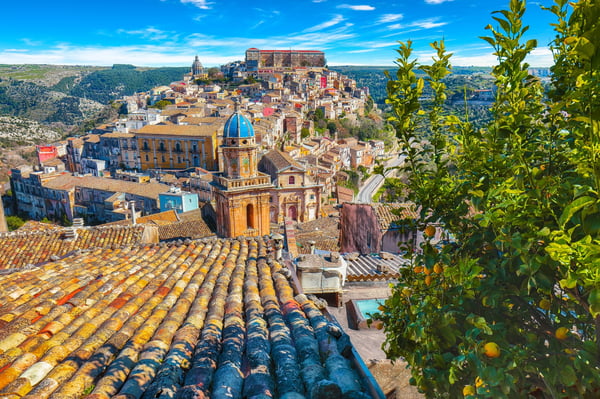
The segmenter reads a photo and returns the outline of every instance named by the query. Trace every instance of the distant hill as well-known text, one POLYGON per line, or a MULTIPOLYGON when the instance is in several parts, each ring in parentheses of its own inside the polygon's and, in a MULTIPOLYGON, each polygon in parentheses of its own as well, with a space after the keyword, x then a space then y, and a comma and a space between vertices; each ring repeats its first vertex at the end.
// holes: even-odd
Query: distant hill
POLYGON ((108 67, 43 65, 0 65, 0 115, 13 116, 52 125, 61 130, 67 130, 95 117, 111 101, 127 95, 148 90, 155 86, 167 84, 181 79, 190 68, 184 67, 162 68, 140 68, 130 65, 116 65, 108 67))
MULTIPOLYGON (((384 104, 387 97, 387 79, 384 72, 388 71, 392 77, 395 77, 396 70, 396 66, 356 66, 348 65, 330 67, 330 69, 338 72, 356 80, 358 87, 369 87, 370 92, 374 102, 380 105, 384 104)), ((446 78, 449 97, 459 92, 463 92, 465 87, 469 90, 490 89, 493 83, 491 76, 491 67, 458 67, 454 66, 452 70, 452 75, 446 78)))
POLYGON ((182 79, 184 74, 189 72, 189 68, 185 67, 155 68, 137 68, 132 66, 122 65, 116 65, 110 69, 99 70, 86 75, 79 81, 73 82, 71 77, 65 77, 58 84, 54 86, 54 90, 63 90, 67 94, 79 97, 84 97, 105 104, 112 100, 139 92, 148 91, 154 87, 171 83, 182 79))

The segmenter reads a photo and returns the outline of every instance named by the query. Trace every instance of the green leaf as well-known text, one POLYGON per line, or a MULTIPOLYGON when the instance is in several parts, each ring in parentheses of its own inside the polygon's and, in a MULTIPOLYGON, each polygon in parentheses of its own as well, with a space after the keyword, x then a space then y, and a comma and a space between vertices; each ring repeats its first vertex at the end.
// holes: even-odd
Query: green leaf
POLYGON ((559 282, 560 286, 564 289, 570 289, 574 288, 577 284, 577 280, 575 276, 573 274, 569 273, 567 277, 567 279, 561 279, 559 282))
POLYGON ((577 381, 577 376, 574 370, 571 366, 567 365, 562 367, 561 368, 560 375, 560 379, 563 384, 567 386, 571 386, 574 385, 577 381))
POLYGON ((583 208, 592 204, 596 202, 596 199, 588 196, 584 196, 576 199, 567 206, 564 210, 560 218, 559 223, 560 227, 564 228, 565 224, 572 218, 575 213, 583 208))
POLYGON ((591 312, 593 317, 599 316, 600 312, 600 288, 594 288, 590 293, 588 297, 588 301, 590 309, 590 313, 591 312))

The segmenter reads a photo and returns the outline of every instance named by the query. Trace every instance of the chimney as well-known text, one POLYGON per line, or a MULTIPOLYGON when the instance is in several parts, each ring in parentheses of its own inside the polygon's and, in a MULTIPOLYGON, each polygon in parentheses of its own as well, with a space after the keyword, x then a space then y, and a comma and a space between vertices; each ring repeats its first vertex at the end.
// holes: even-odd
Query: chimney
POLYGON ((310 254, 314 254, 315 252, 315 246, 316 242, 313 240, 309 240, 311 241, 308 241, 310 252, 310 254))
POLYGON ((136 223, 136 216, 135 201, 130 201, 129 203, 130 205, 132 221, 132 225, 135 225, 136 223))
POLYGON ((274 246, 276 250, 275 255, 276 260, 281 260, 282 258, 283 241, 284 237, 281 234, 277 233, 272 236, 272 238, 274 241, 274 246))

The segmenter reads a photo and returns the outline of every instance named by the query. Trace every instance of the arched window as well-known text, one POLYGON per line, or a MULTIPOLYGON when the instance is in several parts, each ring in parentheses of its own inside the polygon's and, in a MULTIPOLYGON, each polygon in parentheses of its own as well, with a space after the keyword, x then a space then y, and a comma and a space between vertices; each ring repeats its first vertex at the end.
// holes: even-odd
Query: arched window
POLYGON ((159 144, 159 150, 161 151, 165 151, 165 147, 164 142, 161 141, 159 144))
POLYGON ((289 179, 289 183, 290 185, 294 185, 295 183, 295 176, 290 176, 289 179))
POLYGON ((149 146, 147 141, 144 141, 143 144, 143 148, 145 151, 149 151, 149 146))
POLYGON ((175 146, 176 148, 176 152, 181 152, 181 144, 178 142, 177 141, 175 146))
POLYGON ((247 228, 252 229, 256 228, 255 227, 254 218, 254 209, 253 204, 248 204, 246 208, 246 210, 247 228))

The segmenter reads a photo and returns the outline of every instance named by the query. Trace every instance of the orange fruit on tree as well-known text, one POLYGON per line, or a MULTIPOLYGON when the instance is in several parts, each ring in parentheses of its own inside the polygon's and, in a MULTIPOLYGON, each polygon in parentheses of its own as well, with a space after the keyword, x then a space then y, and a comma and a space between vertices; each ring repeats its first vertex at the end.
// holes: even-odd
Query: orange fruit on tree
POLYGON ((443 267, 439 264, 441 263, 436 263, 433 268, 433 271, 438 274, 441 274, 443 271, 443 267))
POLYGON ((413 268, 413 270, 415 273, 419 273, 423 272, 423 266, 417 266, 413 268))
POLYGON ((424 235, 427 237, 432 237, 434 236, 436 232, 436 228, 434 226, 430 225, 429 225, 425 228, 424 233, 424 235))
POLYGON ((477 375, 475 382, 475 386, 478 388, 484 385, 484 381, 478 376, 477 375))
POLYGON ((476 393, 475 387, 474 387, 471 385, 465 385, 463 389, 463 394, 465 397, 475 395, 476 393))
POLYGON ((559 327, 555 332, 555 337, 560 340, 563 340, 567 338, 569 332, 568 328, 564 327, 559 327))
POLYGON ((432 281, 432 277, 429 275, 428 274, 425 278, 425 283, 428 287, 430 285, 432 281))
POLYGON ((484 345, 484 354, 488 357, 492 358, 496 358, 500 356, 500 347, 494 342, 489 342, 484 345))
POLYGON ((424 272, 426 275, 430 275, 432 273, 432 269, 430 269, 426 267, 424 268, 424 272))

